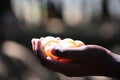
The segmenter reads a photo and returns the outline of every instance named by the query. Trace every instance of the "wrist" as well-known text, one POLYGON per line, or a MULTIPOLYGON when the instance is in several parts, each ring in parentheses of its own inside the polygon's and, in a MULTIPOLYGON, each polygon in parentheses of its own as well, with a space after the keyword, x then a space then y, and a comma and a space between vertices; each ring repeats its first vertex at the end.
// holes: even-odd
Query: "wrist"
POLYGON ((108 60, 108 69, 107 67, 108 70, 106 76, 115 78, 120 79, 120 55, 114 53, 110 53, 110 54, 112 58, 109 62, 108 60))

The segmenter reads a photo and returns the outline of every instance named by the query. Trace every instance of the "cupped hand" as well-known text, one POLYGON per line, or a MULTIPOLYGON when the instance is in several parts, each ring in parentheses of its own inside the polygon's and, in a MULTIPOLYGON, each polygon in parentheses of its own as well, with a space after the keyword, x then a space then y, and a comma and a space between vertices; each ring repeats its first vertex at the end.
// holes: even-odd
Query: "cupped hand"
POLYGON ((43 65, 51 70, 62 73, 68 76, 88 76, 92 75, 103 76, 107 73, 109 72, 109 68, 108 68, 111 62, 114 61, 111 55, 111 51, 110 51, 107 49, 103 47, 96 45, 88 45, 82 46, 78 48, 74 48, 72 49, 70 48, 56 47, 53 49, 53 55, 63 58, 72 60, 69 62, 61 62, 57 60, 49 58, 47 58, 43 51, 42 51, 40 47, 41 43, 39 39, 32 39, 32 45, 33 49, 43 65))

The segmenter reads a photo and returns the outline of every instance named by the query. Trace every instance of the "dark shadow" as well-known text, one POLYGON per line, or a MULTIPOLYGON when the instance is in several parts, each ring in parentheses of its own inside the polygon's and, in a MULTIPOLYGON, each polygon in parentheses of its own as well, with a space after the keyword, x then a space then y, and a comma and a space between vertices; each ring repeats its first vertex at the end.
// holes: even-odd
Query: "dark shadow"
MULTIPOLYGON (((61 10, 62 10, 60 6, 59 5, 59 9, 58 11, 55 5, 51 0, 48 0, 47 4, 48 14, 48 18, 51 18, 49 19, 53 18, 57 18, 62 19, 62 14, 61 10)), ((60 5, 61 5, 61 4, 60 3, 60 5)))
POLYGON ((103 1, 102 4, 102 13, 103 21, 107 20, 105 19, 110 19, 110 16, 108 8, 108 0, 101 0, 103 1))

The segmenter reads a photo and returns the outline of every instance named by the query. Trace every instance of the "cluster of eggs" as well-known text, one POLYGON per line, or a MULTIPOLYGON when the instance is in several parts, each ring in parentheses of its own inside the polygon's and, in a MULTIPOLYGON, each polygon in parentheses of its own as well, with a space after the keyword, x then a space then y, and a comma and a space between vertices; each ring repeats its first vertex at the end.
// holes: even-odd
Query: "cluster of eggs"
POLYGON ((65 48, 77 48, 81 46, 85 45, 82 41, 78 40, 74 40, 70 38, 61 39, 60 37, 56 37, 48 36, 46 37, 42 37, 40 38, 41 44, 40 49, 41 47, 41 50, 45 53, 48 58, 52 58, 60 61, 70 61, 68 59, 64 59, 53 55, 52 52, 54 51, 52 51, 54 48, 59 46, 65 48))

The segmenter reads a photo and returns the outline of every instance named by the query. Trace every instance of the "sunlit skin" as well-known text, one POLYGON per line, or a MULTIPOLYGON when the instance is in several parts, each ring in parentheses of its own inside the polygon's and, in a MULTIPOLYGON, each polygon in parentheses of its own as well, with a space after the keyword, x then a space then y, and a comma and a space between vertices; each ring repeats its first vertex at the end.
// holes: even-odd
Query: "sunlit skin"
POLYGON ((73 40, 69 38, 63 39, 57 38, 51 37, 53 38, 47 37, 43 38, 41 38, 39 39, 33 38, 31 44, 32 42, 32 47, 34 52, 36 53, 38 58, 44 66, 48 68, 53 71, 62 73, 67 76, 75 77, 90 76, 104 76, 111 77, 115 78, 120 79, 120 55, 116 54, 105 48, 101 46, 97 45, 89 45, 85 44, 78 40, 73 40), (49 55, 45 53, 48 49, 50 51, 49 55), (66 44, 70 42, 72 44, 66 44), (53 45, 55 46, 50 46, 53 45), (44 49, 47 48, 46 50, 44 49), (77 44, 77 48, 76 46, 77 44), (45 47, 46 46, 48 47, 45 47))
POLYGON ((68 61, 66 62, 71 61, 70 59, 66 59, 58 57, 57 57, 52 54, 54 51, 53 51, 55 47, 59 47, 70 48, 75 48, 85 45, 82 41, 78 40, 74 40, 69 38, 61 39, 59 37, 55 37, 50 36, 46 37, 42 37, 39 39, 41 43, 40 44, 39 48, 41 48, 41 49, 45 54, 47 59, 53 59, 64 62, 68 61))

